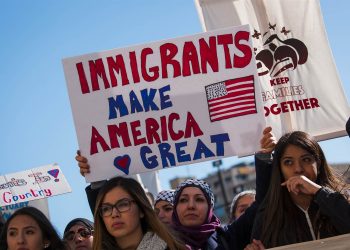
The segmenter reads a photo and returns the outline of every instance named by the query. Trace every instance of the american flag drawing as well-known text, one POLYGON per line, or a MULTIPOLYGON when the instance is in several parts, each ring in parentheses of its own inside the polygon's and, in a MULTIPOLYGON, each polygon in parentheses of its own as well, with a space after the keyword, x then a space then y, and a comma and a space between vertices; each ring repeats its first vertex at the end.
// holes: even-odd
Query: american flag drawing
POLYGON ((212 84, 205 87, 207 99, 210 118, 212 122, 250 114, 257 113, 255 99, 254 76, 250 75, 245 77, 227 80, 225 81, 212 84))

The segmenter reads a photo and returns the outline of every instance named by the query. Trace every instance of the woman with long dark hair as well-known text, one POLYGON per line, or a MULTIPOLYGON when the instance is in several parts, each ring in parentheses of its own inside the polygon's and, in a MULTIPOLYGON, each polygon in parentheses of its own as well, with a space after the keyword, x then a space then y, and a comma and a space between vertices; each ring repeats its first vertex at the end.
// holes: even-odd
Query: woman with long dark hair
POLYGON ((257 216, 255 223, 252 238, 261 240, 264 246, 268 248, 334 236, 347 233, 350 233, 350 209, 348 197, 346 193, 348 186, 335 175, 327 163, 325 156, 320 146, 315 139, 306 133, 300 131, 290 132, 281 137, 276 145, 273 157, 273 166, 270 186, 265 199, 257 216))
POLYGON ((16 210, 6 222, 0 237, 0 250, 15 250, 19 249, 36 250, 61 250, 66 249, 63 242, 50 222, 44 214, 39 210, 33 207, 26 207, 16 210))
POLYGON ((175 240, 169 232, 167 228, 158 218, 154 212, 152 207, 141 185, 134 179, 122 177, 115 177, 105 183, 99 192, 97 199, 94 216, 95 225, 94 230, 93 250, 110 249, 146 249, 159 250, 168 249, 172 250, 179 249, 184 249, 184 246, 175 240))

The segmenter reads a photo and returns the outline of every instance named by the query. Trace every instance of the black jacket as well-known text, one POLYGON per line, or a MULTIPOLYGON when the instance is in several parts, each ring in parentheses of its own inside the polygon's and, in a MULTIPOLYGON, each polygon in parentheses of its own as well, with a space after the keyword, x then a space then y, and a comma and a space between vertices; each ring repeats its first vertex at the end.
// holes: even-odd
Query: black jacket
POLYGON ((270 155, 264 154, 255 154, 256 180, 256 193, 255 202, 236 220, 225 228, 224 229, 224 234, 220 233, 217 247, 214 249, 219 250, 227 249, 234 250, 239 250, 244 249, 246 245, 250 243, 251 234, 253 227, 255 217, 259 206, 263 200, 267 192, 269 185, 272 171, 270 155))
MULTIPOLYGON (((350 204, 343 195, 327 188, 321 188, 316 194, 308 210, 304 212, 300 208, 293 204, 293 212, 297 222, 297 230, 292 230, 293 227, 286 227, 285 229, 281 229, 279 235, 279 239, 276 246, 280 246, 319 239, 350 233, 350 204), (315 226, 313 222, 318 213, 319 213, 321 224, 317 226, 318 230, 314 229, 315 226)), ((264 208, 260 208, 258 212, 252 234, 252 238, 256 239, 260 239, 262 226, 264 222, 263 215, 264 217, 264 208)), ((268 248, 272 246, 264 246, 268 248)))
POLYGON ((90 208, 91 211, 94 216, 94 211, 97 199, 97 198, 99 191, 101 188, 106 182, 106 180, 102 180, 104 181, 94 182, 85 188, 85 190, 90 208))

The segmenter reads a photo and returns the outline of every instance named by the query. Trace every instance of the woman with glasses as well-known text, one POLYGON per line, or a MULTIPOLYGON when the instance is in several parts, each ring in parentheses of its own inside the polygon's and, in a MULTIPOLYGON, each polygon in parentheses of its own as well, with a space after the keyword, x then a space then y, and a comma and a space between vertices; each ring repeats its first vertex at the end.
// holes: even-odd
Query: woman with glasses
POLYGON ((31 250, 62 250, 66 249, 63 242, 46 216, 39 210, 33 207, 26 207, 16 210, 6 222, 0 237, 0 250, 16 250, 20 249, 31 250))
POLYGON ((76 218, 69 222, 66 227, 64 231, 64 240, 71 250, 92 250, 93 242, 93 230, 94 224, 90 220, 83 218, 76 218))
POLYGON ((262 241, 260 242, 254 241, 253 246, 247 246, 247 249, 263 249, 261 242, 267 248, 308 241, 315 240, 347 233, 350 233, 350 209, 348 197, 346 193, 349 187, 337 177, 327 163, 325 156, 320 146, 315 139, 306 133, 300 131, 290 132, 281 137, 275 148, 272 165, 273 165, 270 187, 256 219, 252 237, 262 241))
POLYGON ((93 248, 94 250, 109 249, 140 249, 159 250, 168 249, 172 250, 179 249, 184 249, 184 247, 172 237, 165 225, 158 219, 141 185, 135 179, 120 177, 115 177, 107 182, 101 189, 97 197, 95 212, 94 216, 95 226, 93 248))

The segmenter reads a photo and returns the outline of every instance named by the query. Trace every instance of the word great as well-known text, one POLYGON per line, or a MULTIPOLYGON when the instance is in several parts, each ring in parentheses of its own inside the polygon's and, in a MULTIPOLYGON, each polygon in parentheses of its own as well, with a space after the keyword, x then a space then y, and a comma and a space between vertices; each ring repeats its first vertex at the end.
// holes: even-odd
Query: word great
POLYGON ((151 82, 158 80, 159 78, 164 79, 180 77, 186 77, 197 74, 206 74, 209 66, 212 72, 219 72, 220 64, 226 69, 246 67, 252 61, 252 50, 248 43, 250 37, 250 33, 246 31, 239 31, 234 34, 233 33, 223 34, 206 38, 200 38, 196 40, 186 41, 180 45, 168 42, 162 44, 154 50, 148 47, 144 47, 138 51, 129 51, 104 58, 100 58, 86 62, 80 62, 76 63, 76 67, 82 95, 108 88, 127 85, 131 83, 138 83, 142 81, 151 82), (219 62, 219 55, 224 53, 224 62, 219 62))
POLYGON ((224 142, 230 141, 229 135, 227 133, 210 135, 210 145, 206 145, 201 139, 197 139, 197 142, 194 150, 192 154, 188 153, 187 145, 187 141, 176 142, 174 146, 168 143, 161 143, 157 145, 157 153, 153 152, 149 146, 142 146, 140 149, 140 153, 141 159, 143 163, 146 168, 151 169, 158 167, 161 162, 163 168, 179 165, 176 163, 181 163, 194 161, 207 158, 214 157, 225 156, 225 151, 224 142))

